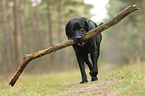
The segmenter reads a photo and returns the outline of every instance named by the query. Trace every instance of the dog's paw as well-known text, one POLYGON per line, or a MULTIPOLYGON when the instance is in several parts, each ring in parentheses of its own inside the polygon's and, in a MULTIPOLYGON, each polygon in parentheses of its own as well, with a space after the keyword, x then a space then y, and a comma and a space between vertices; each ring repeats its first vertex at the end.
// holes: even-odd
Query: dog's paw
POLYGON ((90 72, 89 73, 91 77, 97 77, 95 76, 99 73, 98 72, 92 71, 90 72))
POLYGON ((92 76, 91 81, 95 81, 99 79, 97 77, 93 77, 92 76))
POLYGON ((87 80, 82 80, 80 83, 80 84, 87 83, 89 81, 87 80))

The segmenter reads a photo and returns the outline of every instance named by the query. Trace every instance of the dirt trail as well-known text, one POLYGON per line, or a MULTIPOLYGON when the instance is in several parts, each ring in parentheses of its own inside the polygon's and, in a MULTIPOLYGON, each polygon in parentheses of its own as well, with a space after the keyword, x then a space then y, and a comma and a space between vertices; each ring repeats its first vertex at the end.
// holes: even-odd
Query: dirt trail
POLYGON ((80 95, 84 94, 82 95, 84 96, 88 96, 86 95, 95 96, 97 95, 102 96, 106 96, 107 94, 107 96, 112 94, 112 95, 115 93, 109 93, 107 89, 108 88, 112 86, 113 84, 119 80, 119 77, 118 79, 106 81, 104 82, 102 82, 98 81, 100 82, 97 81, 93 82, 89 81, 88 83, 80 85, 78 82, 68 83, 63 84, 71 87, 67 88, 66 89, 63 93, 64 93, 64 95, 72 94, 73 95, 77 95, 75 94, 80 95))

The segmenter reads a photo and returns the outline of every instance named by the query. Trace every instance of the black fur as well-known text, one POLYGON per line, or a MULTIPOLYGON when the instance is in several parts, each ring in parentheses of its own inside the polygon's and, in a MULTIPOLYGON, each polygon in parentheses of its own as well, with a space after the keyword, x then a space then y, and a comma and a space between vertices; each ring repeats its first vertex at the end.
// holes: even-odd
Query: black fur
POLYGON ((66 24, 66 29, 65 27, 67 38, 68 36, 68 39, 72 38, 75 42, 76 40, 76 44, 74 45, 73 46, 75 52, 79 65, 82 77, 82 81, 79 83, 86 83, 88 82, 86 73, 85 72, 85 68, 84 64, 85 62, 88 66, 90 70, 91 81, 93 81, 98 80, 97 76, 98 72, 98 68, 97 63, 99 57, 100 51, 100 44, 102 37, 102 35, 101 34, 95 35, 97 36, 90 39, 83 41, 82 41, 85 36, 86 32, 87 32, 92 29, 93 29, 98 26, 91 20, 83 17, 75 17, 73 18, 66 24), (91 59, 92 63, 90 62, 88 58, 88 54, 90 54, 91 59))

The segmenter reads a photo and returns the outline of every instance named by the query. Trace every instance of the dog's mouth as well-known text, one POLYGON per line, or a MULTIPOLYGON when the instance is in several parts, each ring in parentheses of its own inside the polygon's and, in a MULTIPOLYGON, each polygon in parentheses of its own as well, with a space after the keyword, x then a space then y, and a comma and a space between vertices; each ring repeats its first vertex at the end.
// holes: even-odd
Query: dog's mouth
POLYGON ((78 42, 77 45, 80 46, 84 46, 85 44, 85 42, 78 42))

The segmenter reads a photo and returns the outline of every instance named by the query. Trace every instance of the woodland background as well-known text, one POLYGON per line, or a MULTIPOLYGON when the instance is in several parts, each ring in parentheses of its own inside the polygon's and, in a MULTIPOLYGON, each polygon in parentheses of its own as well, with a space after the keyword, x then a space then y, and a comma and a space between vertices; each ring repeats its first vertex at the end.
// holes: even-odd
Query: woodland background
MULTIPOLYGON (((22 0, 1 0, 0 3, 0 63, 0 74, 7 74, 14 73, 18 67, 23 58, 24 54, 29 54, 49 47, 55 44, 63 42, 67 40, 65 33, 65 26, 68 21, 73 17, 80 16, 90 18, 94 15, 90 13, 90 9, 94 6, 85 3, 81 0, 22 0)), ((137 62, 137 64, 145 61, 145 0, 110 0, 106 6, 108 16, 99 22, 95 22, 98 24, 102 22, 106 22, 112 18, 125 8, 130 5, 136 4, 139 10, 130 15, 123 20, 118 24, 109 29, 102 33, 103 35, 103 39, 101 45, 101 55, 99 61, 99 65, 111 64, 113 66, 119 66, 125 64, 131 64, 137 62)), ((27 67, 25 71, 27 73, 43 73, 55 71, 72 70, 78 68, 78 66, 75 55, 73 51, 72 47, 68 47, 50 55, 47 55, 43 57, 36 59, 30 63, 27 67)))

